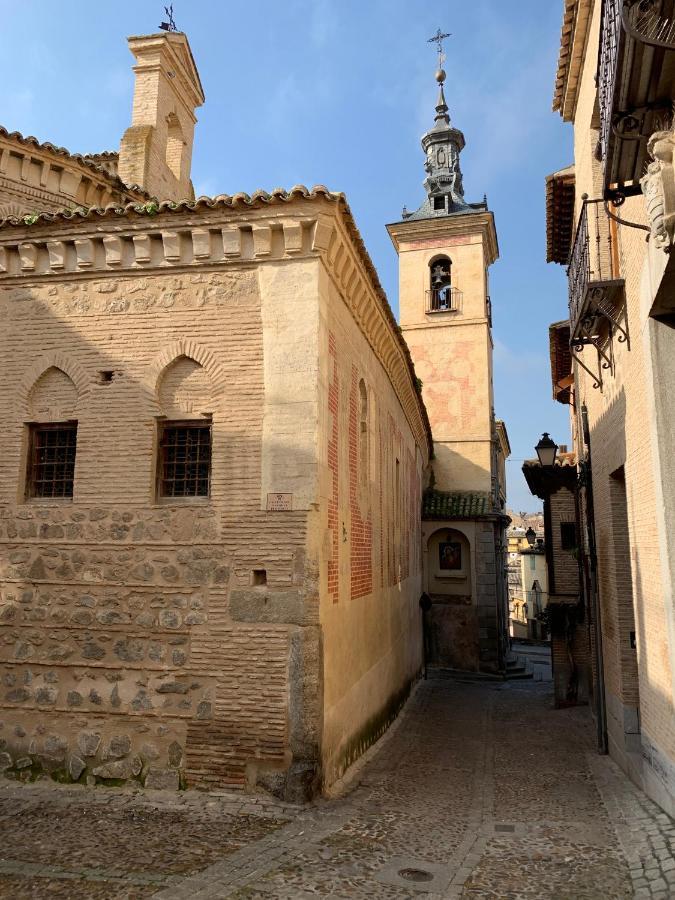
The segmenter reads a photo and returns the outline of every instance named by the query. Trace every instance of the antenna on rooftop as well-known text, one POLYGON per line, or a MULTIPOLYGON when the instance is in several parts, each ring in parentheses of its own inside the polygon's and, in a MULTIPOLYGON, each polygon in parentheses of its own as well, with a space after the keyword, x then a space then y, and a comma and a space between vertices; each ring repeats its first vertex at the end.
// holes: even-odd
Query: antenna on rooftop
POLYGON ((159 29, 168 32, 176 32, 178 31, 173 15, 173 6, 172 3, 169 7, 165 6, 164 8, 168 21, 164 22, 159 25, 159 29))

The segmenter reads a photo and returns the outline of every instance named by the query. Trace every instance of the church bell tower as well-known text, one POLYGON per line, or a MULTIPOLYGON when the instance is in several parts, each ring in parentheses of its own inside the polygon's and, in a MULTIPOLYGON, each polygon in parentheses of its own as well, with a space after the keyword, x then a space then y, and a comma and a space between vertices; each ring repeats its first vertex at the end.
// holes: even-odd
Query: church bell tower
POLYGON ((432 599, 432 634, 439 663, 459 668, 496 670, 503 666, 508 610, 501 560, 504 522, 503 460, 509 448, 504 426, 495 420, 493 409, 493 349, 488 271, 499 255, 494 220, 485 200, 473 204, 465 200, 459 157, 466 144, 462 132, 451 124, 444 91, 442 36, 440 32, 432 40, 439 44, 438 95, 433 126, 423 136, 426 199, 414 213, 403 211, 402 220, 386 226, 399 257, 400 324, 411 353, 431 424, 435 453, 424 503, 426 589, 432 599))

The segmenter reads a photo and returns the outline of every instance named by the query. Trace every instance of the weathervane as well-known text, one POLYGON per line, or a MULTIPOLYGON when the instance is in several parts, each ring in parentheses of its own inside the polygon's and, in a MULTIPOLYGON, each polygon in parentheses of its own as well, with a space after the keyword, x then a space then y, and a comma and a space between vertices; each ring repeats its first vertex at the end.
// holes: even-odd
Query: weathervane
POLYGON ((173 7, 172 3, 169 7, 165 6, 164 8, 168 21, 162 22, 159 26, 160 29, 169 32, 177 32, 177 27, 174 20, 173 13, 173 7))
POLYGON ((442 70, 444 60, 445 62, 446 57, 443 50, 443 40, 451 36, 451 33, 442 33, 440 28, 438 28, 437 33, 426 41, 429 43, 437 43, 438 61, 438 66, 439 70, 442 70))

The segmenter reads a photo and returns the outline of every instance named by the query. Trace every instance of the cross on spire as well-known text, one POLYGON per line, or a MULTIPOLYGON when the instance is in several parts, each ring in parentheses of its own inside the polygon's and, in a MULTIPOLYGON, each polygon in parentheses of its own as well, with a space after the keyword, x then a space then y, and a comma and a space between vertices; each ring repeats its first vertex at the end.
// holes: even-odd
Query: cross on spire
POLYGON ((442 69, 443 63, 446 58, 443 49, 443 40, 451 36, 451 33, 443 33, 439 27, 436 34, 427 40, 428 43, 437 43, 438 61, 439 69, 442 69))

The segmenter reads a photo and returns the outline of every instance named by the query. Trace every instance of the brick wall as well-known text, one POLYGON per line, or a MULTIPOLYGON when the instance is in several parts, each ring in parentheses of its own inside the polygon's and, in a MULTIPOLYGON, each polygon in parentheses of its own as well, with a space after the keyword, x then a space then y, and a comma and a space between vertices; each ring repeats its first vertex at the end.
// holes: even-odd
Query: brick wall
POLYGON ((359 378, 360 372, 354 364, 352 367, 349 400, 349 497, 351 517, 351 534, 350 539, 351 559, 350 563, 351 581, 351 599, 366 596, 371 593, 373 586, 373 562, 372 515, 369 498, 371 476, 370 465, 370 439, 368 433, 368 421, 373 400, 368 395, 364 380, 359 378), (363 385, 363 398, 359 385, 363 385), (366 432, 362 437, 362 426, 366 432))
POLYGON ((592 670, 589 637, 587 629, 581 625, 575 625, 568 636, 565 632, 556 631, 551 634, 551 652, 554 688, 554 701, 557 708, 589 702, 592 670))
POLYGON ((147 777, 147 783, 176 785, 179 773, 190 783, 243 785, 249 759, 281 765, 287 752, 289 629, 272 623, 234 622, 228 595, 235 587, 248 585, 253 567, 267 570, 267 591, 296 592, 304 576, 305 513, 285 513, 283 527, 270 529, 269 516, 260 509, 261 436, 263 387, 260 299, 254 273, 72 279, 3 290, 1 301, 3 322, 1 424, 5 437, 0 465, 0 567, 3 691, 1 696, 3 740, 13 760, 29 756, 33 766, 25 771, 79 769, 78 758, 101 778, 147 777), (154 495, 157 415, 188 417, 208 412, 214 420, 211 500, 156 502, 154 495), (23 501, 26 421, 74 418, 79 424, 73 501, 23 501), (103 371, 114 373, 108 382, 98 377, 103 371))
POLYGON ((567 594, 578 595, 580 590, 579 581, 579 570, 577 558, 571 550, 564 550, 562 546, 561 533, 561 524, 576 523, 576 511, 574 494, 563 487, 550 497, 551 552, 553 557, 555 591, 559 594, 567 594))
POLYGON ((322 510, 328 556, 322 568, 321 624, 324 643, 324 712, 322 750, 325 782, 330 783, 378 736, 394 716, 421 664, 421 616, 418 603, 421 591, 420 510, 422 461, 411 427, 381 364, 374 358, 339 292, 325 272, 320 284, 324 330, 322 359, 323 405, 321 434, 325 434, 324 470, 321 482, 322 510), (362 440, 362 389, 367 401, 366 423, 367 440, 362 440))
MULTIPOLYGON (((620 755, 627 749, 639 749, 630 738, 638 728, 672 760, 675 756, 675 725, 672 714, 673 694, 673 649, 669 644, 667 622, 669 610, 665 609, 656 508, 653 436, 653 399, 647 383, 646 348, 648 333, 643 326, 649 288, 644 276, 647 252, 644 232, 620 224, 615 230, 617 275, 625 280, 626 313, 631 344, 614 340, 614 372, 603 371, 603 391, 593 389, 590 377, 576 366, 576 402, 587 405, 591 435, 594 499, 605 681, 614 750, 620 755), (630 648, 630 634, 634 629, 637 648, 630 648)), ((595 4, 589 41, 586 48, 575 120, 575 166, 577 213, 584 193, 593 198, 601 195, 601 169, 593 157, 597 134, 595 120, 597 51, 600 25, 600 4, 595 4)), ((645 222, 643 197, 629 198, 616 214, 630 222, 645 222)), ((583 453, 577 432, 577 449, 583 453)))

